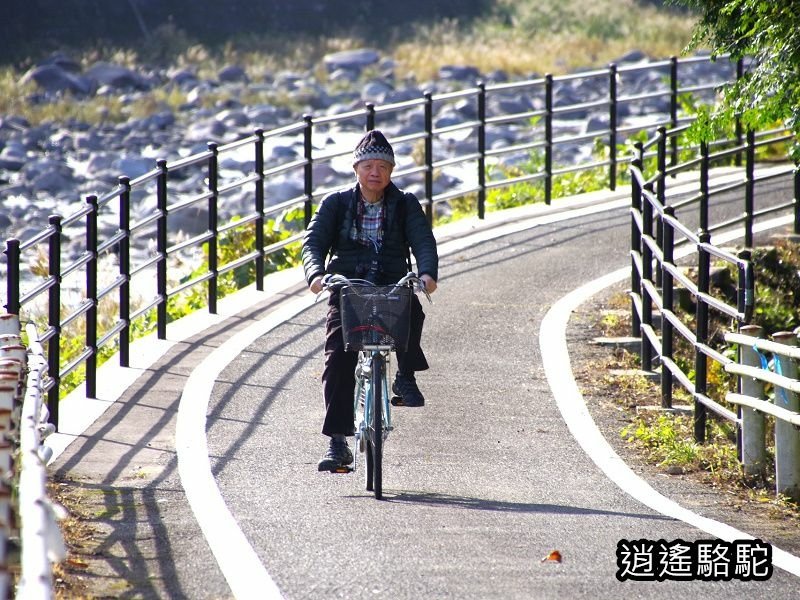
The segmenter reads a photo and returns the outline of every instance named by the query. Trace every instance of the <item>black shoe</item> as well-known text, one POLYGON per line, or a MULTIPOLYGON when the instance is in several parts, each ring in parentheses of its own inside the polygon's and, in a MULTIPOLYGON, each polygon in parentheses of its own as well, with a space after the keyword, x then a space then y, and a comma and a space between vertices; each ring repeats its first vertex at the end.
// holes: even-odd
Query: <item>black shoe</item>
POLYGON ((392 398, 391 403, 396 406, 417 407, 424 406, 425 400, 418 387, 414 375, 405 375, 398 372, 392 387, 392 391, 396 396, 392 398))
POLYGON ((318 462, 318 471, 328 471, 333 472, 344 468, 353 463, 353 455, 347 444, 346 440, 339 440, 332 438, 328 449, 324 457, 318 462))

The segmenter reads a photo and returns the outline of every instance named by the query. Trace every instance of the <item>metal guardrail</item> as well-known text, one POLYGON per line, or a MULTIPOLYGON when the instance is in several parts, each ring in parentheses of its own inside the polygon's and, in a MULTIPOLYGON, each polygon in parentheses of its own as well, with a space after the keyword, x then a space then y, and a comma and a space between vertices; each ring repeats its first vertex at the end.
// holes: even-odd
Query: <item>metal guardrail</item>
POLYGON ((35 329, 32 325, 27 325, 28 349, 23 346, 19 318, 15 315, 0 315, 0 431, 2 438, 0 445, 0 599, 10 598, 46 600, 53 597, 52 565, 64 559, 66 554, 62 536, 56 521, 57 507, 48 499, 46 465, 50 450, 42 445, 42 440, 56 429, 48 421, 48 414, 43 399, 43 382, 47 377, 47 363, 35 329), (12 567, 20 573, 15 592, 11 574, 12 567), (21 554, 14 550, 18 546, 21 554))
POLYGON ((727 343, 738 347, 738 362, 726 364, 725 371, 738 376, 738 393, 728 392, 726 401, 741 407, 742 433, 742 461, 745 472, 749 474, 763 474, 766 466, 767 445, 765 416, 772 416, 775 420, 774 434, 775 476, 777 493, 796 498, 800 497, 800 381, 798 377, 798 363, 800 356, 798 345, 798 332, 779 332, 772 335, 772 341, 763 339, 763 329, 756 325, 745 325, 737 332, 726 333, 725 339, 727 343), (767 387, 773 388, 773 401, 768 401, 767 387))
MULTIPOLYGON (((773 145, 784 145, 790 138, 784 131, 746 132, 744 144, 730 139, 719 139, 712 145, 682 146, 680 162, 670 150, 671 143, 685 132, 686 126, 668 130, 662 128, 646 143, 638 143, 632 165, 631 262, 632 335, 641 338, 642 370, 650 371, 656 357, 661 363, 661 405, 672 409, 673 386, 677 383, 692 396, 694 404, 694 438, 699 444, 705 441, 708 410, 736 424, 741 459, 747 471, 764 467, 763 414, 770 414, 791 425, 795 416, 753 400, 757 395, 730 393, 723 398, 710 398, 708 390, 709 361, 715 361, 726 371, 740 376, 740 387, 748 387, 748 376, 775 384, 765 370, 739 366, 722 352, 711 347, 709 328, 711 310, 746 328, 752 317, 756 299, 756 277, 750 259, 755 221, 784 212, 793 214, 793 231, 800 234, 800 203, 796 197, 800 186, 800 174, 792 164, 760 177, 755 168, 756 150, 773 145), (737 274, 735 304, 711 292, 712 258, 719 263, 728 264, 737 274), (756 209, 756 186, 789 174, 793 177, 795 198, 768 198, 756 209), (735 218, 713 220, 714 199, 732 192, 741 192, 742 210, 735 218), (744 227, 745 249, 735 254, 712 243, 712 235, 735 227, 744 227), (684 371, 674 359, 674 343, 678 337, 689 343, 694 353, 693 374, 684 371), (716 185, 710 175, 712 166, 740 163, 744 156, 743 175, 716 185), (687 291, 696 307, 684 323, 676 309, 676 294, 687 291), (684 179, 679 194, 671 192, 676 176, 686 172, 695 173, 697 178, 692 190, 687 192, 684 179), (691 264, 679 263, 676 258, 679 247, 693 248, 691 264), (691 218, 700 227, 695 231, 686 222, 691 218), (686 275, 687 266, 697 273, 695 279, 686 275), (645 175, 649 160, 651 176, 645 175), (679 219, 678 210, 688 215, 679 219)), ((780 489, 796 491, 798 479, 783 480, 780 489)), ((739 344, 745 339, 738 334, 727 334, 726 340, 739 344)), ((765 342, 748 340, 751 346, 766 348, 765 342)), ((779 384, 794 389, 784 378, 779 384)))
POLYGON ((52 450, 42 445, 43 440, 56 429, 49 421, 49 415, 44 399, 44 385, 47 379, 47 362, 34 324, 27 324, 26 329, 28 340, 28 373, 19 426, 19 450, 18 505, 21 547, 20 576, 16 591, 16 598, 46 600, 54 597, 52 565, 63 561, 66 557, 66 549, 58 521, 62 517, 63 509, 48 498, 46 485, 48 480, 46 466, 52 450))
POLYGON ((86 397, 95 397, 98 355, 118 348, 120 366, 128 366, 133 324, 155 320, 158 338, 165 338, 171 299, 203 285, 208 312, 215 313, 223 274, 249 268, 260 291, 271 260, 299 241, 316 202, 329 190, 315 180, 315 168, 351 152, 318 152, 316 141, 334 126, 341 131, 362 131, 390 121, 400 113, 411 113, 423 125, 394 139, 393 143, 415 145, 422 150, 421 164, 393 173, 398 182, 419 180, 425 192, 421 200, 431 221, 437 208, 456 197, 471 198, 476 214, 483 218, 488 190, 532 181, 543 186, 545 202, 551 202, 554 180, 572 171, 606 169, 609 187, 614 190, 619 176, 618 145, 628 137, 653 127, 652 120, 645 125, 620 127, 620 114, 623 109, 647 114, 656 100, 670 105, 662 124, 675 127, 687 117, 678 113, 681 94, 714 94, 715 89, 741 72, 741 65, 697 57, 602 69, 563 77, 548 76, 528 81, 478 86, 457 92, 437 94, 426 93, 422 98, 383 106, 369 105, 347 113, 318 117, 308 115, 301 121, 270 131, 256 130, 252 136, 224 145, 209 143, 206 151, 174 161, 158 160, 154 169, 134 179, 122 176, 117 186, 101 196, 88 196, 82 209, 65 217, 54 214, 38 233, 25 240, 9 239, 6 243, 7 311, 16 314, 28 314, 35 308, 45 314, 47 323, 40 323, 41 343, 45 346, 50 377, 45 384, 52 423, 59 424, 59 384, 76 369, 85 369, 86 397), (518 152, 540 153, 544 167, 538 172, 522 176, 487 176, 487 164, 518 152), (591 110, 605 112, 609 125, 581 135, 555 137, 554 121, 591 110), (602 143, 608 156, 566 168, 558 168, 558 151, 568 152, 576 143, 602 143), (474 170, 474 184, 434 194, 434 179, 440 168, 458 166, 474 170), (304 156, 269 162, 264 157, 265 142, 275 139, 301 139, 304 156), (537 100, 542 108, 507 114, 492 114, 488 107, 511 92, 537 100), (296 197, 271 197, 269 186, 274 177, 302 172, 303 193, 296 197), (702 61, 719 70, 719 79, 696 86, 681 85, 680 72, 702 61), (522 130, 529 141, 506 147, 487 148, 487 138, 494 129, 512 126, 522 130), (205 247, 206 260, 191 280, 174 280, 181 274, 171 263, 205 247), (180 236, 175 222, 189 210, 202 210, 206 217, 204 230, 186 239, 180 236), (662 88, 625 94, 628 78, 653 71, 664 74, 662 88), (250 176, 228 180, 220 166, 225 157, 241 156, 243 151, 249 152, 250 176), (223 223, 219 212, 233 192, 245 190, 250 200, 250 209, 223 223), (433 110, 448 106, 459 107, 472 116, 454 125, 435 127, 433 110), (248 240, 240 255, 223 263, 219 238, 238 234, 248 240), (593 86, 592 96, 576 102, 562 101, 559 93, 578 80, 593 86), (470 141, 472 148, 456 156, 446 155, 447 136, 457 133, 470 141), (46 275, 24 290, 21 272, 38 261, 46 275), (61 356, 63 344, 81 335, 83 348, 67 363, 61 356), (98 232, 98 216, 112 214, 119 218, 116 232, 98 232), (155 208, 145 214, 134 212, 134 198, 154 198, 155 208), (67 261, 62 243, 69 230, 71 246, 83 249, 77 258, 67 261), (153 246, 148 256, 135 261, 131 249, 146 242, 153 246), (277 227, 278 217, 290 211, 302 212, 301 218, 277 227), (111 322, 99 318, 102 305, 114 306, 111 322), (113 256, 114 273, 102 272, 101 260, 113 256))

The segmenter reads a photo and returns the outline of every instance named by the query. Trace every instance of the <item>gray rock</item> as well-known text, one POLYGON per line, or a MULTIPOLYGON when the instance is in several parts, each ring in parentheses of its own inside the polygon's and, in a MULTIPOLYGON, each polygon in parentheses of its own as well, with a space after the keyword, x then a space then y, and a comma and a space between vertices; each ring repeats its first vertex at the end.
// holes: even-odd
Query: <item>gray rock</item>
POLYGON ((279 124, 286 115, 285 111, 279 109, 273 106, 264 104, 245 108, 245 113, 253 126, 267 129, 279 124))
POLYGON ((59 195, 63 193, 67 193, 74 187, 75 181, 72 177, 59 170, 52 170, 43 172, 38 174, 29 181, 34 192, 46 192, 55 195, 59 195))
POLYGON ((156 163, 153 159, 130 155, 124 155, 112 161, 111 169, 119 175, 124 175, 134 179, 156 168, 156 163))
POLYGON ((642 62, 649 60, 648 56, 641 50, 632 50, 622 56, 611 62, 618 64, 626 64, 642 62))
POLYGON ((98 62, 91 66, 84 74, 88 78, 96 83, 98 87, 104 85, 119 90, 125 90, 129 89, 140 90, 147 90, 151 89, 151 84, 146 78, 132 70, 122 66, 103 62, 98 62))
POLYGON ((167 72, 167 79, 172 84, 182 88, 194 86, 199 82, 199 80, 195 72, 189 69, 183 69, 171 70, 167 72))
POLYGON ((286 145, 276 145, 271 150, 269 156, 269 160, 274 161, 283 161, 295 159, 301 155, 302 151, 286 145))
POLYGON ((293 198, 301 196, 304 192, 304 185, 302 179, 297 176, 293 177, 287 176, 278 176, 269 180, 265 188, 265 202, 266 206, 271 206, 287 200, 293 198))
POLYGON ((97 131, 88 131, 90 132, 76 134, 74 141, 74 145, 76 149, 83 150, 90 152, 94 152, 101 151, 104 147, 104 141, 102 136, 97 131))
POLYGON ((170 229, 184 232, 189 235, 196 235, 208 229, 208 220, 207 211, 203 208, 196 206, 191 206, 170 214, 168 219, 170 229))
POLYGON ((363 49, 350 50, 338 52, 327 55, 322 59, 329 73, 339 69, 346 69, 358 72, 369 66, 377 64, 380 59, 379 53, 375 49, 361 48, 363 49))
POLYGON ((16 171, 20 171, 25 164, 25 156, 17 156, 3 152, 4 153, 0 153, 0 170, 16 171))
POLYGON ((440 68, 438 75, 440 79, 453 81, 474 83, 476 81, 480 78, 480 72, 476 67, 470 66, 447 65, 440 68))
POLYGON ((385 103, 387 95, 388 95, 394 90, 391 86, 382 81, 371 81, 366 83, 362 89, 361 96, 362 100, 382 104, 380 103, 385 103))
POLYGON ((210 119, 194 123, 189 126, 185 136, 185 141, 196 142, 206 142, 211 141, 218 142, 222 142, 227 132, 227 127, 221 122, 215 119, 210 119))
POLYGON ((37 86, 47 92, 56 93, 63 93, 68 92, 80 96, 85 96, 89 95, 94 91, 94 87, 91 81, 87 78, 67 71, 57 65, 50 64, 38 66, 31 69, 24 74, 20 80, 20 84, 26 84, 33 81, 37 86))
POLYGON ((114 158, 108 154, 99 151, 97 154, 93 154, 86 166, 86 172, 92 175, 95 175, 111 169, 114 162, 114 158))
POLYGON ((220 82, 234 82, 249 83, 250 80, 245 70, 241 66, 235 65, 230 65, 223 68, 218 72, 217 76, 220 82))
POLYGON ((359 72, 351 69, 338 68, 330 73, 327 80, 331 83, 341 83, 348 84, 356 82, 359 77, 359 72))
POLYGON ((30 127, 30 123, 23 117, 12 115, 0 116, 0 131, 22 131, 30 127))
POLYGON ((250 125, 250 119, 244 110, 238 109, 227 109, 220 112, 215 116, 216 120, 224 123, 226 127, 244 127, 250 125))
POLYGON ((38 64, 43 65, 54 65, 66 71, 74 73, 79 73, 81 69, 80 63, 73 59, 62 52, 55 52, 38 64))

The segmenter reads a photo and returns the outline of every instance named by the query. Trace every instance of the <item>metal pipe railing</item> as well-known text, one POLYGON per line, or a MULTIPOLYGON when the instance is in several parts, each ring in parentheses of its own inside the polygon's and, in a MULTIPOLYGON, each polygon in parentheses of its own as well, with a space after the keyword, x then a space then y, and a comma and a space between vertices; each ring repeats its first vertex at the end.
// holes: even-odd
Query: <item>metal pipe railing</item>
MULTIPOLYGON (((257 130, 251 135, 223 145, 210 144, 205 151, 173 161, 159 160, 152 170, 136 178, 120 177, 116 188, 100 196, 95 206, 86 206, 73 215, 52 218, 48 227, 29 240, 7 240, 7 310, 24 311, 40 293, 47 292, 48 320, 42 339, 46 342, 53 384, 48 391, 51 418, 58 423, 58 401, 64 370, 60 353, 67 320, 60 313, 61 301, 66 299, 61 280, 70 272, 86 269, 88 306, 66 314, 87 321, 87 356, 79 358, 87 367, 86 392, 93 396, 99 349, 110 341, 109 332, 118 331, 119 364, 128 366, 132 323, 155 310, 157 337, 165 339, 171 298, 177 293, 194 293, 195 286, 208 285, 206 304, 213 313, 220 293, 220 277, 236 267, 252 263, 256 288, 262 289, 270 253, 285 252, 285 245, 266 239, 267 216, 302 208, 304 226, 310 221, 314 202, 330 191, 315 187, 314 165, 346 155, 343 151, 319 151, 313 142, 325 125, 375 128, 377 115, 386 120, 403 111, 420 114, 423 130, 398 136, 398 142, 422 141, 422 164, 397 175, 421 177, 425 197, 420 199, 430 223, 435 220, 434 206, 468 194, 475 194, 477 218, 484 218, 490 193, 507 186, 533 184, 542 187, 545 203, 552 203, 556 179, 583 170, 606 168, 610 189, 618 185, 620 169, 616 148, 625 136, 644 129, 620 124, 618 107, 622 103, 630 105, 663 97, 672 101, 669 120, 674 128, 678 120, 676 95, 685 91, 678 77, 678 65, 711 61, 706 57, 655 62, 649 65, 615 66, 578 74, 491 85, 478 82, 476 87, 441 94, 425 93, 422 98, 380 106, 371 105, 336 115, 304 116, 303 120, 267 131, 257 130), (241 248, 241 254, 227 265, 220 264, 220 234, 234 227, 221 221, 219 196, 253 184, 253 212, 238 226, 252 228, 254 248, 241 248), (560 115, 606 107, 610 125, 597 131, 568 136, 555 135, 555 118, 560 115), (23 254, 41 242, 49 247, 49 276, 42 284, 22 293, 20 266, 26 262, 23 254), (514 152, 540 153, 544 164, 540 171, 522 175, 511 173, 487 180, 487 166, 514 152), (207 203, 209 236, 199 235, 172 244, 177 211, 203 204, 207 203), (206 243, 207 271, 170 288, 173 257, 206 243), (558 151, 567 144, 598 141, 608 146, 608 159, 566 167, 556 164, 558 151), (650 91, 646 94, 624 93, 627 77, 654 69, 673 69, 669 89, 650 91), (477 184, 435 193, 435 175, 444 168, 475 164, 477 184), (223 153, 245 151, 252 146, 252 174, 234 181, 223 181, 218 168, 223 153), (61 257, 61 231, 83 220, 87 229, 86 255, 69 263, 61 257), (540 97, 543 107, 506 114, 490 114, 491 98, 523 90, 529 97, 540 97), (303 158, 266 163, 263 144, 277 137, 293 137, 303 142, 303 158), (604 81, 608 91, 556 106, 554 92, 558 86, 589 80, 604 81), (299 200, 269 197, 265 187, 269 178, 302 172, 303 192, 299 200), (474 113, 458 124, 435 127, 433 108, 464 101, 475 101, 474 113), (112 204, 117 197, 120 227, 108 239, 96 240, 98 209, 112 204), (455 156, 441 156, 440 143, 443 136, 470 130, 475 149, 455 156), (487 141, 494 128, 523 127, 530 133, 526 142, 493 149, 487 141), (176 183, 186 178, 178 173, 204 169, 205 189, 182 199, 169 183, 174 176, 176 183), (98 330, 99 300, 118 288, 119 312, 105 331, 98 330), (107 284, 98 282, 100 253, 115 252, 119 258, 119 276, 107 284), (142 191, 155 195, 156 207, 152 214, 137 215, 135 224, 131 222, 131 195, 142 191), (143 236, 154 237, 154 255, 132 262, 132 244, 143 236), (153 293, 142 295, 134 309, 131 292, 140 280, 155 287, 153 293), (156 277, 146 279, 152 268, 156 277)), ((295 230, 288 230, 286 238, 295 240, 295 230)), ((670 138, 671 147, 676 148, 677 138, 670 138)))

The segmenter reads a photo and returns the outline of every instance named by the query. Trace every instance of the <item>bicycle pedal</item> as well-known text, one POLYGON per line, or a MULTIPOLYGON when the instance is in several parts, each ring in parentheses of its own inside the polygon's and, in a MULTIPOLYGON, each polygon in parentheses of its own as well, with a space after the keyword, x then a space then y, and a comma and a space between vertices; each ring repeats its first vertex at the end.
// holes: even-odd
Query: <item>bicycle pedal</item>
POLYGON ((393 396, 390 400, 391 405, 394 406, 404 406, 403 399, 401 396, 393 396))

